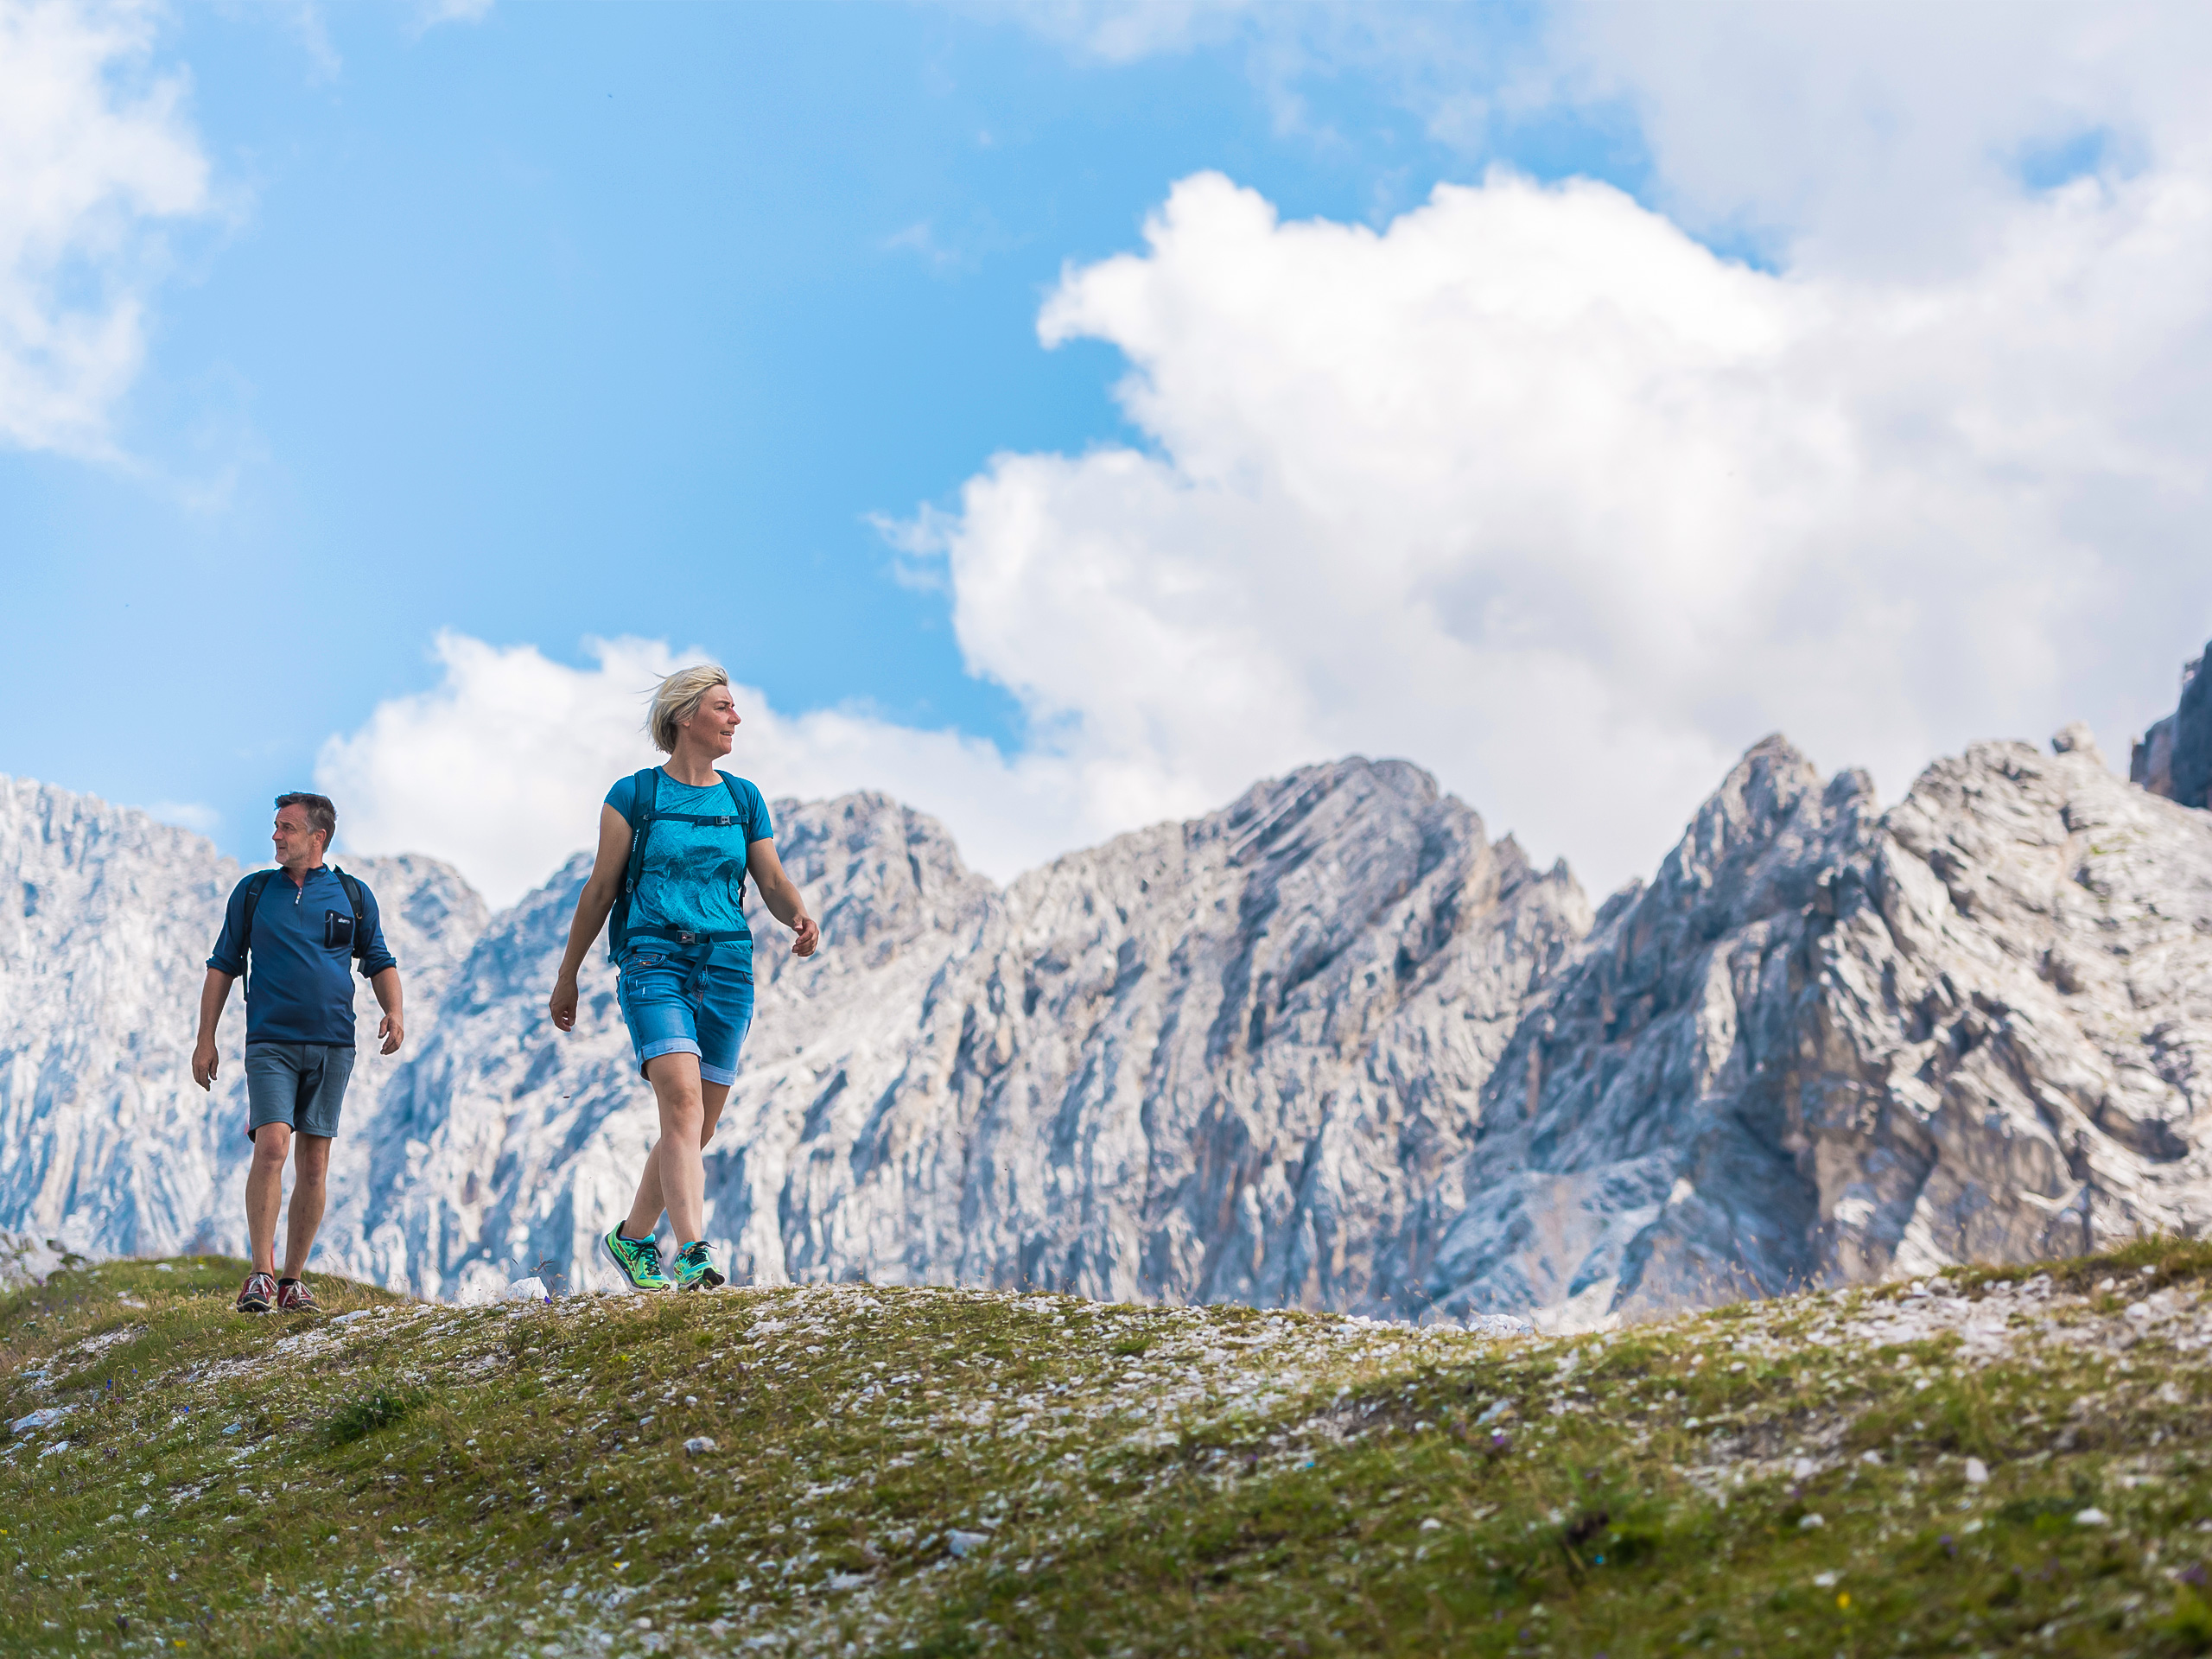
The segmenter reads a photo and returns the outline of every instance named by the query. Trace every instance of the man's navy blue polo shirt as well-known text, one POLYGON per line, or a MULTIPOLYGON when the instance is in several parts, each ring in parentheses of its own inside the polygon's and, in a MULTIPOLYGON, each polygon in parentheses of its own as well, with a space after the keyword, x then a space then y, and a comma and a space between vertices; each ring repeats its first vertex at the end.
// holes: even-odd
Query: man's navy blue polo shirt
MULTIPOLYGON (((340 880, 327 866, 316 866, 298 887, 280 869, 264 886, 253 915, 250 972, 246 990, 247 1040, 354 1046, 355 1037, 350 944, 325 945, 327 912, 352 918, 352 907, 340 880)), ((227 904, 225 925, 207 967, 237 976, 248 964, 243 934, 245 885, 251 875, 234 888, 227 904)), ((365 979, 397 964, 382 936, 380 917, 374 894, 362 883, 370 944, 359 966, 365 979)))

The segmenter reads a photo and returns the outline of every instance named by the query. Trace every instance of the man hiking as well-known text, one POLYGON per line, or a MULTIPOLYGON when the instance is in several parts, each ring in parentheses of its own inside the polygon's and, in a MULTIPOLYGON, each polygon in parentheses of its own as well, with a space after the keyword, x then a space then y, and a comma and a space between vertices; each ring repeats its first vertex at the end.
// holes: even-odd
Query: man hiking
POLYGON ((395 1053, 404 1039, 401 985, 395 960, 385 944, 376 899, 365 883, 322 861, 335 828, 335 807, 322 795, 292 791, 278 797, 271 838, 277 868, 249 874, 233 889, 203 986, 192 1066, 195 1083, 210 1090, 218 1069, 216 1031, 232 982, 249 968, 245 1061, 250 1109, 246 1134, 254 1144, 245 1193, 252 1268, 236 1301, 241 1312, 312 1311, 315 1300, 302 1277, 323 1213, 329 1154, 355 1055, 353 1000, 348 963, 357 959, 383 1010, 381 1053, 395 1053), (287 1150, 295 1161, 283 1276, 275 1274, 274 1243, 287 1150))
POLYGON ((619 971, 619 998, 639 1070, 656 1094, 661 1133, 646 1161, 628 1217, 599 1238, 599 1249, 630 1287, 641 1290, 710 1290, 723 1284, 705 1239, 703 1149, 728 1100, 753 1010, 753 943, 744 907, 748 874, 771 915, 794 931, 791 952, 803 958, 815 952, 820 931, 778 857, 768 808, 754 784, 717 770, 741 723, 725 671, 702 664, 667 675, 653 695, 646 729, 668 761, 615 782, 601 804, 595 865, 582 888, 548 1012, 559 1031, 573 1029, 579 1000, 578 971, 604 925, 619 971), (656 1230, 664 1211, 677 1247, 667 1272, 662 1267, 656 1230))

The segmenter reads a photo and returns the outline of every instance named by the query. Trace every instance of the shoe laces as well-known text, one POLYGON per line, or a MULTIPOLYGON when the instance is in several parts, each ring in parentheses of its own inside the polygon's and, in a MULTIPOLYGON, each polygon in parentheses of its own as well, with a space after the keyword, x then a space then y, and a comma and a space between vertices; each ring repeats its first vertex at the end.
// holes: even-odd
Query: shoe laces
POLYGON ((710 1261, 709 1246, 705 1241, 696 1241, 683 1248, 678 1255, 679 1262, 696 1266, 708 1264, 710 1261))
POLYGON ((624 1242, 632 1244, 642 1259, 647 1272, 658 1274, 662 1270, 657 1238, 650 1236, 643 1240, 629 1240, 626 1238, 624 1242))

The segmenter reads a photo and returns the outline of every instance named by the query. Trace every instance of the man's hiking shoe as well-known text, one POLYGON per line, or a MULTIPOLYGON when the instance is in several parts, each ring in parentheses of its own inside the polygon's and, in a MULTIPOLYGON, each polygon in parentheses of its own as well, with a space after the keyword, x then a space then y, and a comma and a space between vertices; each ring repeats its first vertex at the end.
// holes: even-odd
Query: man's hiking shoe
POLYGON ((278 1311, 289 1313, 304 1312, 320 1312, 319 1306, 312 1292, 302 1280, 279 1280, 276 1286, 276 1306, 278 1311))
POLYGON ((715 1289, 725 1283, 724 1277, 712 1267, 708 1243, 702 1239, 685 1245, 679 1252, 675 1262, 675 1282, 677 1289, 683 1291, 715 1289))
POLYGON ((264 1315, 270 1311, 273 1300, 278 1294, 273 1274, 256 1271, 248 1276, 237 1300, 236 1306, 239 1312, 264 1315))
POLYGON ((598 1240, 601 1251, 632 1288, 654 1292, 668 1288, 671 1281, 662 1270, 657 1241, 652 1236, 639 1241, 623 1236, 619 1224, 598 1240))

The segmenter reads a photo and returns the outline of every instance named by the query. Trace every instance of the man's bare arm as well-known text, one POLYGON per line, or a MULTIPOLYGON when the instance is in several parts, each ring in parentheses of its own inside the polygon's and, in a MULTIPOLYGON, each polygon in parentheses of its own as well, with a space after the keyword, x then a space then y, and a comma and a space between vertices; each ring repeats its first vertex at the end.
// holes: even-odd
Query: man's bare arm
POLYGON ((404 1041, 403 996, 399 972, 395 965, 379 971, 371 978, 371 987, 383 1011, 378 1034, 382 1040, 380 1052, 388 1055, 397 1052, 404 1041))
POLYGON ((200 997, 197 1034, 192 1060, 192 1072, 195 1084, 210 1091, 219 1065, 215 1035, 235 976, 211 968, 207 970, 200 997))
POLYGON ((784 870, 772 838, 764 838, 752 842, 748 849, 747 867, 772 916, 797 932, 791 950, 798 957, 810 956, 819 944, 819 927, 807 912, 800 892, 784 870))

